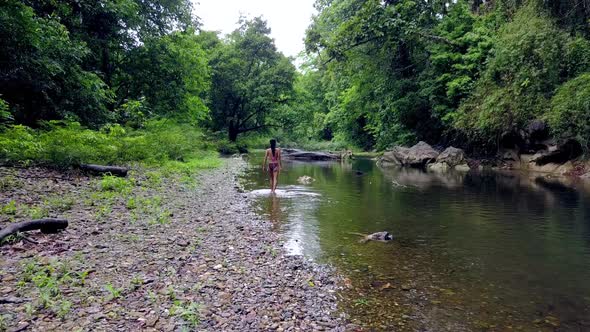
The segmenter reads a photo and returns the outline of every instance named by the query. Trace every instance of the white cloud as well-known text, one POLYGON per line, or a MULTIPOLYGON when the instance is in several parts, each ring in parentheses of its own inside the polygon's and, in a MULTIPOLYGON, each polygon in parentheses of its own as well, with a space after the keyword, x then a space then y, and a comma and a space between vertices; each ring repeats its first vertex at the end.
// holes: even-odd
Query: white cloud
POLYGON ((312 15, 316 12, 313 6, 314 0, 224 0, 192 0, 195 6, 195 12, 201 19, 204 29, 218 31, 227 34, 236 29, 240 14, 248 17, 263 16, 271 28, 271 35, 275 40, 276 47, 287 56, 297 56, 304 48, 303 41, 306 29, 310 24, 312 15))

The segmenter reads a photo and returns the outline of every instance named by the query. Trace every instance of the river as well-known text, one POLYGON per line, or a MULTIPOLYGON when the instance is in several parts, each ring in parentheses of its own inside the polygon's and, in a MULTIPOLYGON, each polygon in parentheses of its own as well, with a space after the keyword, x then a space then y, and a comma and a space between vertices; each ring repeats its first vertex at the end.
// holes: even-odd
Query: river
POLYGON ((360 158, 347 162, 285 162, 277 194, 269 195, 267 178, 261 171, 261 154, 250 154, 251 167, 242 179, 246 190, 256 197, 254 206, 257 212, 270 219, 285 238, 288 253, 331 264, 344 276, 345 289, 340 293, 341 307, 356 323, 369 329, 388 331, 590 331, 590 191, 581 184, 564 185, 561 180, 543 175, 505 172, 431 173, 409 169, 381 169, 372 160, 360 158), (361 237, 353 233, 367 234, 385 230, 391 232, 396 239, 389 243, 372 242, 360 244, 361 237), (297 183, 300 176, 310 176, 315 180, 307 185, 297 183))

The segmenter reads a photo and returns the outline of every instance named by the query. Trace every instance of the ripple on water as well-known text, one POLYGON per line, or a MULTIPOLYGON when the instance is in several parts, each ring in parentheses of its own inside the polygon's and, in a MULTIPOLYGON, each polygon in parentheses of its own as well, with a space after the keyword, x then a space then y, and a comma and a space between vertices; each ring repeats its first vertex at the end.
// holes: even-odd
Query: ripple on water
MULTIPOLYGON (((304 196, 311 197, 320 197, 321 194, 305 190, 307 188, 296 186, 289 186, 284 189, 277 189, 274 194, 276 196, 282 198, 291 198, 304 196)), ((270 189, 258 189, 256 190, 251 190, 248 194, 255 197, 266 196, 272 195, 270 189)))

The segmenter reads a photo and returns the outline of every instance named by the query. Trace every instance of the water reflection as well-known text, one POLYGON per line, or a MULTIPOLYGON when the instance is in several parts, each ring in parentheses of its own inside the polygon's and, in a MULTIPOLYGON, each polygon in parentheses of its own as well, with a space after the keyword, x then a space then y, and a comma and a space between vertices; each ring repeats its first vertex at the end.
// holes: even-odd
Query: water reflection
POLYGON ((410 169, 378 169, 371 160, 357 160, 351 163, 286 163, 276 197, 261 189, 267 186, 266 180, 257 169, 248 175, 249 186, 263 213, 277 225, 277 229, 284 234, 289 252, 329 261, 351 277, 355 286, 363 295, 353 294, 351 301, 357 301, 359 296, 368 301, 375 301, 379 306, 351 306, 351 311, 361 318, 395 330, 404 330, 394 320, 386 321, 388 316, 397 317, 408 313, 402 310, 404 300, 408 308, 419 304, 426 316, 449 322, 461 323, 465 315, 486 323, 466 322, 468 330, 480 326, 496 326, 495 330, 521 327, 522 330, 551 330, 556 321, 545 322, 547 316, 555 317, 563 330, 590 330, 590 325, 583 325, 590 312, 590 238, 590 197, 587 184, 540 174, 522 174, 511 172, 476 173, 470 172, 427 173, 410 169), (350 232, 366 234, 384 230, 391 231, 398 239, 391 246, 374 243, 363 245, 350 232), (381 291, 371 286, 381 284, 384 277, 393 286, 391 290, 381 291), (297 178, 302 176, 310 176, 316 180, 309 185, 297 185, 297 178), (412 284, 421 291, 414 293, 402 289, 401 284, 412 284), (427 298, 442 304, 438 306, 421 302, 420 292, 427 298))
POLYGON ((271 195, 270 199, 269 210, 269 218, 275 225, 279 223, 282 219, 282 213, 280 205, 280 202, 281 198, 277 195, 271 195))

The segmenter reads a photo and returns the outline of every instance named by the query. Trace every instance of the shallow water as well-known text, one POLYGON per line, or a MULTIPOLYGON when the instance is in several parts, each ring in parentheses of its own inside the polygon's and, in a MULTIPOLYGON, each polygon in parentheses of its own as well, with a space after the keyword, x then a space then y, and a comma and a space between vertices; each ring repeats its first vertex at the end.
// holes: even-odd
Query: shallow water
POLYGON ((250 155, 252 167, 244 178, 245 187, 256 200, 256 210, 274 222, 277 230, 285 234, 287 252, 334 264, 346 277, 347 289, 342 292, 342 306, 355 321, 378 330, 457 330, 590 331, 590 193, 580 184, 564 184, 556 179, 537 174, 499 173, 426 173, 418 170, 380 169, 369 159, 356 159, 351 162, 315 163, 296 162, 285 163, 276 196, 269 193, 267 180, 260 170, 260 155, 250 155), (358 233, 365 234, 388 230, 397 238, 391 243, 360 243, 358 233), (296 179, 305 175, 316 180, 307 185, 299 184, 296 179))

